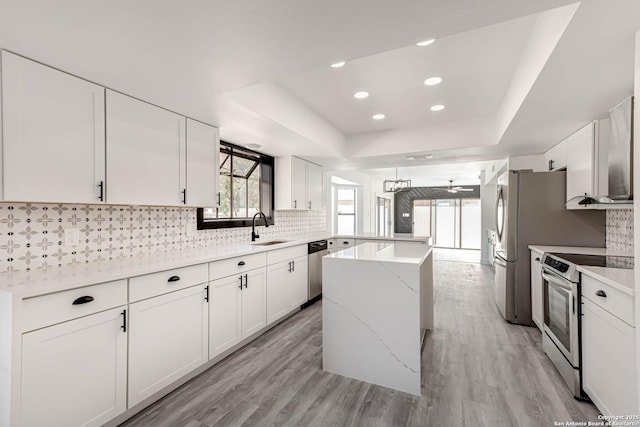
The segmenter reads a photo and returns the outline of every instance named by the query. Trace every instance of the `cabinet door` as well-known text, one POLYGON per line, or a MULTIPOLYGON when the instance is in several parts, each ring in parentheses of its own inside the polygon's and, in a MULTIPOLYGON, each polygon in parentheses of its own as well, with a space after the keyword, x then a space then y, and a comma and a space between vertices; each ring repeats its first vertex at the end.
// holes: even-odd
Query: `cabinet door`
POLYGON ((322 167, 312 163, 308 163, 307 176, 307 190, 308 208, 317 210, 322 208, 323 179, 322 172, 322 167))
POLYGON ((107 130, 107 174, 108 178, 107 199, 110 204, 128 204, 169 206, 184 205, 183 200, 186 180, 185 121, 184 117, 155 106, 121 94, 107 90, 106 126, 107 130))
POLYGON ((566 193, 567 201, 577 196, 595 196, 594 191, 594 182, 595 166, 594 157, 595 153, 594 136, 594 124, 590 123, 572 135, 567 140, 567 147, 569 155, 567 157, 567 191, 566 193))
POLYGON ((289 284, 292 274, 291 261, 284 261, 267 267, 267 323, 270 324, 279 319, 291 311, 292 304, 292 300, 290 296, 290 288, 289 284))
POLYGON ((583 376, 584 383, 583 387, 600 411, 605 415, 638 414, 636 378, 636 368, 635 329, 601 308, 586 298, 583 298, 582 336, 583 376))
POLYGON ((187 177, 187 183, 186 204, 190 206, 205 207, 216 207, 218 201, 219 157, 219 133, 217 128, 187 118, 187 147, 186 151, 187 159, 186 165, 187 177))
POLYGON ((291 180, 292 190, 292 203, 291 208, 296 209, 308 209, 306 190, 307 186, 307 161, 294 157, 292 159, 292 176, 291 180))
POLYGON ((132 407, 204 363, 208 360, 208 309, 205 299, 205 285, 200 285, 138 302, 130 305, 129 335, 129 392, 128 397, 129 407, 132 407))
POLYGON ((553 170, 559 170, 567 166, 567 141, 563 140, 555 146, 548 150, 544 155, 547 166, 551 160, 552 162, 553 170))
POLYGON ((104 88, 67 74, 7 52, 2 52, 2 91, 3 154, 2 164, 4 184, 3 200, 20 201, 83 203, 100 203, 100 184, 105 185, 105 141, 104 88))
POLYGON ((210 294, 209 303, 210 316, 209 337, 209 344, 210 348, 209 357, 212 358, 230 348, 241 341, 241 289, 243 276, 238 275, 223 278, 209 282, 209 290, 210 294))
POLYGON ((544 315, 543 312, 543 285, 541 273, 541 264, 540 259, 541 255, 531 250, 531 289, 532 311, 532 318, 534 322, 542 332, 544 315))
POLYGON ((24 334, 22 342, 22 378, 21 426, 26 427, 32 426, 37 427, 48 425, 65 426, 100 426, 126 410, 127 354, 127 334, 122 330, 123 319, 121 307, 24 334))
POLYGON ((266 326, 266 283, 265 279, 266 273, 266 268, 262 268, 246 272, 245 285, 241 293, 241 317, 242 339, 246 338, 266 326))
POLYGON ((303 304, 308 301, 308 257, 306 256, 294 258, 292 266, 293 270, 290 279, 290 286, 289 290, 290 296, 290 300, 289 311, 299 307, 303 304))

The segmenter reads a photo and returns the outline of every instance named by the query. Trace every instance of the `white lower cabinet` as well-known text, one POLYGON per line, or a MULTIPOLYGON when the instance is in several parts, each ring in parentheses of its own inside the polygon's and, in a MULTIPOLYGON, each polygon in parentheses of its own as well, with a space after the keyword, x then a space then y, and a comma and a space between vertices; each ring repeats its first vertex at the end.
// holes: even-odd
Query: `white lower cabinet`
POLYGON ((267 323, 271 324, 284 316, 307 301, 308 259, 305 255, 288 261, 284 261, 271 265, 267 266, 267 323))
POLYGON ((530 251, 531 261, 531 290, 532 312, 532 319, 542 332, 544 319, 543 306, 543 287, 541 263, 541 259, 542 255, 534 251, 530 251))
POLYGON ((130 304, 129 335, 129 391, 128 398, 130 408, 197 368, 208 360, 208 308, 205 285, 203 284, 130 304))
POLYGON ((23 334, 22 344, 22 376, 21 427, 59 426, 100 426, 126 410, 127 360, 127 333, 122 329, 124 307, 120 307, 23 334))
POLYGON ((582 335, 583 373, 584 389, 600 411, 606 415, 638 414, 637 402, 636 369, 635 328, 605 310, 587 298, 583 298, 582 335))
POLYGON ((264 267, 245 272, 244 273, 215 280, 209 283, 210 300, 209 307, 209 358, 215 357, 266 326, 266 287, 265 278, 266 272, 264 267))

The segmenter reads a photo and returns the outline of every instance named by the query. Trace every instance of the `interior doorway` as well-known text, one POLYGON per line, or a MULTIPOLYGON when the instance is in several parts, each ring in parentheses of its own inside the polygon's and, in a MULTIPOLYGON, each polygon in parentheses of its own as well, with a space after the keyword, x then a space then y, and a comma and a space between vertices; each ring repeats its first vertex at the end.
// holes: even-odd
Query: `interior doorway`
POLYGON ((434 247, 457 249, 480 249, 481 243, 481 218, 480 199, 455 199, 419 199, 413 200, 413 235, 417 237, 432 236, 434 247))
POLYGON ((377 197, 376 204, 377 221, 376 222, 376 235, 381 236, 391 236, 391 200, 386 198, 381 197, 377 197))

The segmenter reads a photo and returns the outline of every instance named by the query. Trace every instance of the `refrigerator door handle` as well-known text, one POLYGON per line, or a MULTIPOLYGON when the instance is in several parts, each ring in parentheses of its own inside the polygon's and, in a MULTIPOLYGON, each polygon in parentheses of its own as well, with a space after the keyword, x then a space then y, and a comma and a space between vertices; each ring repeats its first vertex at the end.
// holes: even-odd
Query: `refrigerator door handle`
POLYGON ((508 261, 497 253, 496 254, 494 260, 495 264, 502 267, 506 267, 508 261))

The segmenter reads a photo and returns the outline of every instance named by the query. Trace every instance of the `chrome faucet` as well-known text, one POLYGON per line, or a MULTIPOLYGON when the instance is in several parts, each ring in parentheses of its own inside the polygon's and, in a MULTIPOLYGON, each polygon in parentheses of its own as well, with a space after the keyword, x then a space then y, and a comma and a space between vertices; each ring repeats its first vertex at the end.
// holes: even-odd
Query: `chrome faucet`
POLYGON ((267 219, 264 213, 260 211, 253 216, 252 224, 252 228, 251 241, 255 241, 256 239, 260 237, 256 232, 255 229, 255 225, 256 217, 260 215, 264 219, 265 227, 268 227, 269 225, 267 221, 267 219))

